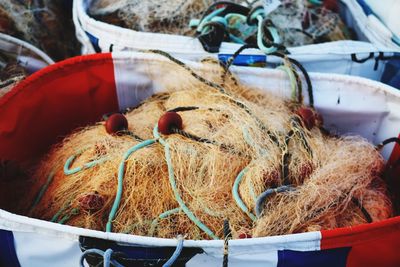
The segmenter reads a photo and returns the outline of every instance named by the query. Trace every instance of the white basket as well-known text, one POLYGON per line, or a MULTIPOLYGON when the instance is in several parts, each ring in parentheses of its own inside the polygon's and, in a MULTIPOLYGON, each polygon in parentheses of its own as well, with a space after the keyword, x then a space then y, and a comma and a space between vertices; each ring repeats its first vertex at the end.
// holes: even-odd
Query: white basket
POLYGON ((39 49, 32 45, 26 42, 6 34, 0 33, 0 50, 8 53, 12 53, 17 55, 17 60, 18 64, 25 68, 29 72, 27 73, 32 73, 50 64, 53 64, 54 62, 49 56, 39 49))
MULTIPOLYGON (((183 59, 199 61, 205 57, 218 57, 222 55, 232 55, 242 45, 223 42, 218 54, 206 52, 197 38, 177 35, 143 32, 139 32, 98 21, 90 17, 87 12, 92 0, 74 0, 73 7, 73 18, 76 29, 77 38, 82 43, 82 54, 98 52, 105 52, 150 49, 157 49, 165 51, 183 59)), ((385 45, 379 42, 374 43, 357 41, 337 41, 326 43, 289 48, 292 58, 296 59, 302 63, 309 72, 319 72, 345 74, 365 77, 375 80, 381 80, 384 73, 387 60, 382 60, 381 57, 392 57, 396 52, 400 52, 400 48, 385 45), (356 62, 355 58, 359 60, 369 58, 363 62, 356 62)), ((361 15, 357 13, 353 14, 349 0, 341 0, 340 11, 347 24, 356 28, 361 40, 368 41, 368 39, 364 38, 361 15)), ((259 51, 254 49, 245 50, 242 54, 248 56, 253 55, 264 56, 262 60, 273 65, 281 61, 278 57, 266 56, 259 51)))
MULTIPOLYGON (((50 146, 54 136, 66 135, 77 124, 86 125, 102 114, 135 105, 153 93, 163 91, 163 82, 171 73, 158 71, 158 63, 168 60, 156 54, 125 53, 99 54, 73 58, 50 66, 30 76, 0 101, 0 149, 3 157, 19 156, 21 160, 34 154, 35 144, 40 143, 50 146), (13 154, 19 147, 24 154, 13 154), (33 122, 36 127, 26 131, 33 122), (65 121, 53 119, 61 117, 65 121)), ((344 262, 351 257, 353 266, 360 267, 367 261, 376 266, 400 266, 400 256, 396 251, 400 244, 400 216, 380 222, 335 230, 229 241, 229 266, 325 266, 329 263, 344 262), (298 265, 293 265, 287 260, 295 258, 298 265), (380 251, 381 255, 371 254, 369 250, 380 251)), ((376 144, 385 139, 399 134, 400 108, 400 92, 384 84, 363 78, 340 75, 315 73, 310 75, 314 88, 315 107, 323 116, 327 128, 343 133, 359 134, 376 144)), ((3 251, 3 257, 11 258, 14 247, 16 252, 14 256, 22 266, 77 266, 82 253, 79 246, 79 237, 84 236, 113 241, 133 249, 138 247, 150 249, 176 246, 177 240, 146 237, 97 231, 62 225, 26 217, 0 210, 0 233, 0 249, 5 246, 10 251, 3 251)), ((232 72, 244 83, 286 97, 290 96, 290 83, 284 71, 258 68, 233 67, 232 72)), ((204 252, 196 254, 186 266, 222 266, 223 240, 204 241, 184 240, 185 249, 199 248, 204 252)), ((185 62, 195 70, 204 70, 205 66, 200 63, 185 62)), ((387 160, 392 153, 393 146, 387 146, 382 153, 387 160)))
MULTIPOLYGON (((382 23, 376 16, 372 14, 368 15, 365 13, 362 7, 357 0, 340 0, 347 5, 349 11, 353 17, 353 19, 348 19, 347 23, 351 27, 356 31, 357 35, 361 40, 365 40, 377 45, 380 47, 385 47, 394 51, 399 51, 400 46, 392 40, 393 33, 389 30, 387 26, 382 23)), ((382 6, 389 1, 381 1, 382 6)), ((396 5, 400 5, 400 2, 392 2, 396 5)), ((379 1, 373 0, 377 2, 379 1)))

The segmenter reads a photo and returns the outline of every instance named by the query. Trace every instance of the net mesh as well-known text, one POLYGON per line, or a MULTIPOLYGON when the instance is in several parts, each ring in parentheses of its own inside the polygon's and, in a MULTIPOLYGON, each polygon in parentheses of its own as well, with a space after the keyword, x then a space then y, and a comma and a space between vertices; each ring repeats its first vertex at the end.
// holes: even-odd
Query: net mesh
POLYGON ((71 11, 66 5, 66 1, 58 0, 31 0, 27 1, 7 0, 0 0, 0 31, 26 41, 41 49, 52 58, 55 60, 61 60, 79 53, 79 46, 75 36, 75 32, 71 17, 71 11))
POLYGON ((90 15, 97 19, 116 25, 138 31, 149 32, 170 33, 184 35, 191 35, 195 32, 188 27, 189 23, 192 18, 197 18, 215 1, 211 0, 174 0, 170 1, 166 0, 151 0, 147 1, 133 0, 122 0, 118 1, 102 0, 94 0, 88 11, 90 15))
MULTIPOLYGON (((194 36, 195 32, 189 26, 190 19, 200 19, 209 6, 218 1, 208 0, 175 0, 171 1, 163 0, 152 0, 148 1, 130 0, 120 0, 116 1, 104 0, 93 0, 89 6, 88 13, 96 19, 118 26, 144 32, 154 32, 194 36)), ((306 0, 283 0, 281 5, 271 13, 266 16, 274 25, 277 28, 285 46, 290 47, 339 40, 352 39, 352 35, 343 22, 338 14, 324 6, 318 6, 312 5, 306 0)), ((244 39, 251 38, 245 34, 246 28, 242 26, 238 28, 228 28, 233 35, 240 37, 244 34, 244 39)), ((263 1, 254 1, 250 4, 245 1, 231 1, 251 8, 254 6, 261 5, 263 1)), ((234 20, 231 24, 237 24, 234 20)))
MULTIPOLYGON (((234 239, 243 233, 258 236, 286 234, 355 225, 367 222, 363 209, 367 210, 373 221, 379 221, 392 216, 392 205, 385 185, 380 177, 385 162, 374 146, 359 136, 335 136, 323 133, 318 127, 307 130, 295 110, 305 107, 300 104, 239 84, 233 79, 226 79, 223 92, 197 80, 185 70, 173 64, 165 63, 154 67, 159 68, 157 73, 168 73, 161 82, 167 91, 152 96, 137 107, 126 113, 130 135, 111 135, 107 133, 103 122, 82 129, 78 129, 53 148, 38 167, 29 184, 29 192, 20 207, 24 214, 43 219, 91 229, 105 230, 117 194, 120 166, 124 163, 121 200, 112 221, 112 231, 147 236, 171 238, 179 234, 191 239, 223 238, 223 221, 228 219, 234 239), (159 140, 133 153, 124 160, 125 153, 140 142, 134 135, 146 140, 154 138, 153 130, 159 119, 166 111, 180 107, 193 107, 197 109, 177 112, 182 118, 184 132, 161 136, 165 143, 159 140), (256 198, 266 190, 283 185, 290 185, 294 190, 271 195, 261 206, 262 214, 255 218, 256 198), (77 171, 68 172, 91 162, 97 163, 77 171), (183 207, 182 202, 197 220, 190 217, 183 207), (200 224, 207 227, 214 236, 204 231, 200 224), (188 134, 199 136, 202 140, 191 138, 188 134), (237 183, 238 198, 234 192, 237 183), (288 160, 284 161, 284 155, 289 155, 288 160)), ((208 63, 207 70, 201 74, 217 83, 221 82, 221 67, 208 63)))

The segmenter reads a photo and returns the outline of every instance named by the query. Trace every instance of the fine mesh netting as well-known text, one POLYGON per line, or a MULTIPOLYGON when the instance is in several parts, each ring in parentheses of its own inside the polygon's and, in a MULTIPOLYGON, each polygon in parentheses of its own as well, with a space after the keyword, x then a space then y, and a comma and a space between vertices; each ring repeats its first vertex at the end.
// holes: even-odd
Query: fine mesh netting
POLYGON ((1 97, 7 93, 17 84, 24 79, 27 75, 27 74, 24 68, 19 65, 15 63, 8 63, 4 68, 0 69, 0 97, 1 97))
MULTIPOLYGON (((188 26, 191 19, 201 19, 209 7, 219 1, 207 0, 192 0, 188 1, 182 0, 167 1, 159 0, 142 1, 134 0, 120 0, 116 1, 104 0, 94 0, 90 2, 88 11, 89 15, 98 20, 137 31, 164 33, 195 36, 195 31, 188 26)), ((352 39, 352 34, 343 22, 337 12, 337 5, 311 5, 308 0, 283 0, 278 8, 265 16, 276 28, 284 46, 289 47, 340 40, 352 39)), ((257 25, 247 25, 245 20, 233 12, 226 15, 226 31, 237 37, 236 39, 230 38, 226 40, 236 42, 238 37, 243 42, 255 41, 254 35, 257 30, 257 25)), ((250 12, 253 7, 261 6, 264 1, 253 1, 249 3, 245 1, 229 1, 248 7, 250 12)), ((221 8, 216 4, 215 9, 221 8)))
POLYGON ((71 17, 71 12, 66 1, 58 0, 31 0, 27 1, 7 0, 0 0, 0 31, 28 42, 39 48, 55 60, 61 60, 74 55, 77 55, 79 51, 78 43, 75 37, 75 32, 71 17))
POLYGON ((22 66, 18 64, 15 58, 10 56, 9 53, 2 53, 0 50, 0 97, 1 97, 11 90, 15 85, 21 81, 28 75, 26 71, 22 66))
MULTIPOLYGON (((89 8, 88 13, 94 18, 108 23, 138 31, 164 33, 184 35, 194 35, 194 31, 189 26, 190 20, 194 18, 200 18, 203 13, 216 0, 150 0, 146 1, 134 0, 93 0, 89 8)), ((236 2, 245 2, 243 1, 233 1, 236 2)))
POLYGON ((387 188, 381 177, 385 161, 375 147, 360 136, 335 136, 321 130, 322 120, 314 110, 297 102, 241 85, 232 77, 220 87, 222 70, 217 64, 207 63, 207 71, 200 74, 216 83, 202 82, 181 67, 170 63, 150 65, 158 70, 151 73, 168 73, 165 79, 160 78, 166 92, 151 96, 137 107, 126 112, 127 128, 122 115, 109 116, 107 120, 75 131, 54 147, 38 166, 29 185, 29 192, 20 205, 20 210, 27 215, 55 222, 93 229, 169 238, 181 234, 190 239, 214 239, 223 237, 223 221, 228 220, 234 239, 242 235, 267 236, 336 228, 386 219, 392 216, 392 205, 387 193, 387 188), (123 131, 114 131, 118 125, 125 125, 123 131))
MULTIPOLYGON (((311 5, 307 0, 286 0, 274 11, 268 15, 268 17, 278 29, 283 40, 283 44, 287 47, 291 47, 305 45, 309 44, 343 40, 354 39, 354 38, 350 29, 348 29, 338 14, 336 9, 326 5, 322 6, 311 5)), ((325 1, 329 3, 333 1, 325 1)))

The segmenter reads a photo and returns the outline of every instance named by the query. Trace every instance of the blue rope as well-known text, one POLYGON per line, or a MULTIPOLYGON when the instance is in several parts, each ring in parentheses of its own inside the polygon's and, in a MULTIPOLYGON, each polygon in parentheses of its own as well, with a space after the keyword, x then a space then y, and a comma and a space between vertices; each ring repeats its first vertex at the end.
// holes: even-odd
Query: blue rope
POLYGON ((246 143, 254 148, 260 155, 264 155, 267 154, 267 150, 264 149, 255 143, 248 130, 247 127, 243 127, 242 130, 243 136, 246 143))
POLYGON ((36 206, 41 200, 43 196, 50 184, 53 180, 55 172, 53 169, 49 175, 47 179, 45 184, 43 185, 35 199, 35 200, 30 209, 28 213, 30 216, 36 206))
POLYGON ((82 166, 71 169, 70 168, 77 155, 72 155, 74 156, 69 157, 65 163, 64 167, 64 171, 65 175, 71 175, 83 170, 83 169, 87 169, 95 166, 104 162, 108 160, 108 158, 106 157, 91 161, 91 162, 86 163, 82 166))
POLYGON ((188 217, 195 224, 208 235, 212 238, 217 240, 218 238, 214 233, 195 216, 186 205, 180 195, 176 184, 172 162, 170 153, 169 144, 162 139, 158 131, 158 126, 156 125, 153 130, 153 134, 156 140, 157 139, 164 147, 165 155, 168 168, 169 180, 171 186, 175 197, 182 210, 188 217))
POLYGON ((183 244, 184 240, 182 236, 178 236, 178 244, 175 251, 174 252, 170 258, 163 266, 164 267, 171 267, 175 262, 178 258, 183 248, 183 244))
POLYGON ((323 3, 323 1, 321 0, 309 0, 307 1, 314 5, 322 5, 323 3))
POLYGON ((205 17, 204 17, 202 21, 198 24, 197 29, 198 32, 202 32, 205 25, 206 24, 213 18, 217 16, 225 10, 225 8, 219 8, 221 9, 217 9, 212 12, 205 17))
POLYGON ((264 204, 266 200, 270 195, 284 192, 296 190, 293 187, 284 185, 277 188, 272 188, 268 189, 258 196, 257 201, 256 199, 255 211, 258 218, 260 217, 263 209, 264 204))
MULTIPOLYGON (((257 45, 260 49, 262 51, 267 54, 271 53, 276 52, 277 48, 273 46, 269 47, 265 47, 263 40, 263 33, 264 9, 259 9, 253 13, 251 17, 254 19, 258 20, 258 26, 257 41, 257 45)), ((272 37, 272 41, 275 43, 281 43, 281 40, 279 36, 278 32, 276 28, 271 26, 267 26, 267 28, 270 33, 272 37)))
POLYGON ((91 249, 89 249, 82 253, 81 257, 80 258, 80 267, 85 267, 84 264, 85 257, 90 254, 97 254, 103 257, 103 267, 109 267, 112 265, 111 264, 115 267, 124 267, 124 266, 112 258, 113 250, 109 248, 105 252, 99 249, 93 248, 91 249))
POLYGON ((108 221, 106 227, 106 232, 111 232, 112 230, 112 222, 115 216, 119 206, 121 200, 123 188, 123 181, 125 168, 125 164, 126 160, 130 157, 131 154, 140 149, 150 145, 156 142, 158 140, 153 139, 149 139, 142 142, 132 147, 125 153, 121 162, 119 166, 118 177, 118 181, 116 197, 113 204, 111 211, 110 210, 108 221))
POLYGON ((239 190, 239 186, 242 180, 245 173, 247 172, 248 168, 249 167, 246 167, 239 173, 235 181, 232 189, 232 193, 235 201, 241 210, 249 216, 251 220, 255 221, 257 219, 255 215, 251 213, 245 204, 240 197, 238 190, 239 190))
POLYGON ((154 232, 159 220, 165 219, 166 218, 171 215, 178 213, 182 210, 181 209, 180 207, 178 208, 172 209, 164 212, 160 214, 157 218, 152 221, 149 233, 150 233, 151 236, 154 232))

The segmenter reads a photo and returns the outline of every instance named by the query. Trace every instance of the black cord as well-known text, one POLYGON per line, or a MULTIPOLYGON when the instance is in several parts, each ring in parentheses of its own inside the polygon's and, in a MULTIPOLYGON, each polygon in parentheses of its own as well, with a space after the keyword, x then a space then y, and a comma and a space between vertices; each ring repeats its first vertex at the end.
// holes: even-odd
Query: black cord
POLYGON ((372 217, 371 216, 367 210, 365 208, 360 202, 357 198, 353 197, 352 200, 353 203, 360 209, 368 223, 372 223, 373 221, 372 217))
POLYGON ((389 138, 383 141, 375 147, 377 148, 375 149, 379 149, 378 150, 383 148, 386 145, 390 143, 393 143, 394 142, 398 144, 399 146, 400 144, 400 138, 394 137, 390 138, 389 138))
POLYGON ((224 236, 224 244, 223 261, 223 267, 228 267, 228 262, 229 250, 228 245, 229 240, 231 237, 231 232, 229 224, 229 222, 226 218, 226 220, 224 220, 223 228, 224 236))
POLYGON ((308 93, 309 97, 309 103, 310 107, 314 107, 314 101, 313 90, 311 80, 306 70, 302 65, 301 63, 294 59, 286 56, 287 55, 277 52, 275 52, 270 54, 281 58, 286 58, 293 64, 299 68, 301 72, 302 72, 307 84, 308 93))
POLYGON ((286 150, 285 150, 283 155, 282 158, 282 176, 284 186, 289 184, 289 163, 291 156, 288 150, 288 146, 290 141, 294 134, 294 130, 290 130, 286 136, 285 139, 286 150))

